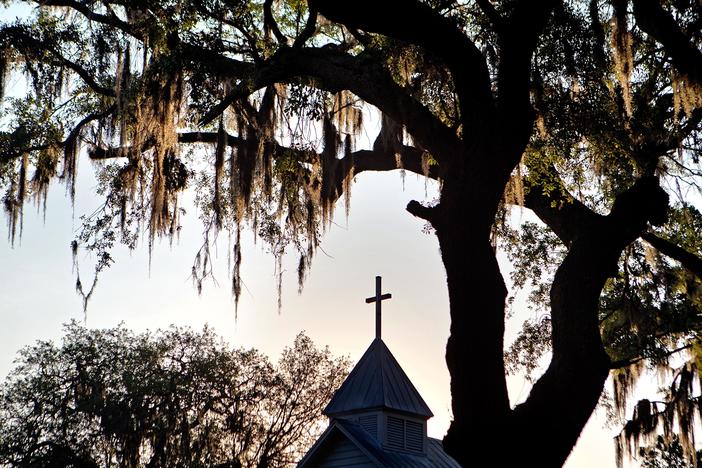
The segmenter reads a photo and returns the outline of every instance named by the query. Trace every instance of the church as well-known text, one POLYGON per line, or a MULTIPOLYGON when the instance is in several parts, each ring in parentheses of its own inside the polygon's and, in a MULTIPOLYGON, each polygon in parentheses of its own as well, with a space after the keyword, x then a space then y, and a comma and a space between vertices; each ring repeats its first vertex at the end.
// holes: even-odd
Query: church
POLYGON ((376 337, 323 411, 329 419, 329 426, 298 464, 298 468, 336 468, 340 467, 385 468, 423 468, 427 467, 460 468, 459 464, 444 452, 441 441, 427 436, 427 421, 433 414, 381 338, 381 301, 390 298, 390 294, 381 294, 381 278, 376 276, 376 295, 366 299, 366 303, 376 302, 376 337))

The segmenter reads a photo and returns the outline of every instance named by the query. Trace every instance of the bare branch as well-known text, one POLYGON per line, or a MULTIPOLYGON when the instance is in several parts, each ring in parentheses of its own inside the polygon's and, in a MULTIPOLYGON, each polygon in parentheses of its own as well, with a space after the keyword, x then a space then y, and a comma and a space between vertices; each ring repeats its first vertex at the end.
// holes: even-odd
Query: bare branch
POLYGON ((316 30, 316 26, 318 14, 317 10, 314 7, 310 6, 310 10, 304 29, 300 33, 293 43, 293 47, 296 48, 302 47, 308 39, 309 40, 313 36, 316 30))
POLYGON ((264 30, 267 32, 272 32, 272 33, 280 45, 288 45, 289 40, 280 30, 277 23, 274 18, 272 12, 272 8, 273 0, 265 0, 263 7, 264 15, 264 30))

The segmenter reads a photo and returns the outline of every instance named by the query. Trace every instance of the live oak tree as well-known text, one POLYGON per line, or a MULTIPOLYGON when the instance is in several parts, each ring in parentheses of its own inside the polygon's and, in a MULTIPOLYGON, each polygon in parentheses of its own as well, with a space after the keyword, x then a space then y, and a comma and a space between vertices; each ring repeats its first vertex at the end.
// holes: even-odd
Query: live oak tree
MULTIPOLYGON (((21 228, 21 209, 32 195, 40 202, 52 178, 63 178, 72 196, 76 157, 82 147, 100 166, 98 193, 106 198, 102 209, 87 219, 73 249, 85 247, 98 255, 96 273, 111 263, 110 246, 177 233, 180 221, 179 192, 194 186, 207 234, 192 269, 198 290, 211 271, 210 244, 217 231, 230 230, 234 239, 231 255, 233 295, 241 293, 239 231, 251 226, 279 258, 292 247, 300 254, 299 275, 302 281, 336 200, 350 196, 352 178, 363 172, 401 169, 440 181, 440 199, 433 207, 410 201, 407 211, 425 220, 438 239, 447 278, 451 324, 445 359, 451 376, 453 421, 444 441, 445 449, 464 465, 483 464, 480 448, 497 439, 511 445, 502 462, 559 466, 566 460, 613 370, 615 404, 622 413, 642 364, 667 367, 671 355, 692 350, 692 359, 676 373, 666 402, 640 402, 620 441, 630 444, 664 426, 668 435, 678 428, 687 455, 693 453, 692 419, 697 407, 694 358, 700 324, 700 217, 690 191, 699 188, 700 120, 702 116, 702 7, 695 1, 614 0, 386 1, 265 0, 261 2, 217 0, 113 2, 109 1, 49 0, 38 2, 33 19, 4 24, 0 33, 3 69, 26 72, 28 97, 8 100, 0 170, 11 235, 21 228), (528 324, 506 356, 503 338, 508 294, 494 251, 500 241, 514 258, 516 285, 533 283, 535 306, 544 308, 546 319, 528 324), (524 403, 511 406, 504 373, 547 351, 552 357, 524 403), (369 108, 383 115, 377 137, 371 149, 355 149, 354 141, 369 108), (510 226, 509 212, 518 204, 534 213, 542 224, 510 226)), ((92 291, 78 281, 77 289, 87 299, 92 291)))
POLYGON ((15 368, 0 388, 0 462, 4 466, 138 467, 143 466, 273 467, 294 466, 324 428, 321 411, 345 377, 349 367, 347 359, 333 357, 328 350, 320 350, 303 334, 298 335, 292 347, 286 348, 276 366, 257 350, 231 349, 208 328, 200 332, 177 328, 151 333, 135 334, 122 327, 105 330, 90 330, 70 322, 60 345, 49 342, 40 342, 21 351, 15 368))

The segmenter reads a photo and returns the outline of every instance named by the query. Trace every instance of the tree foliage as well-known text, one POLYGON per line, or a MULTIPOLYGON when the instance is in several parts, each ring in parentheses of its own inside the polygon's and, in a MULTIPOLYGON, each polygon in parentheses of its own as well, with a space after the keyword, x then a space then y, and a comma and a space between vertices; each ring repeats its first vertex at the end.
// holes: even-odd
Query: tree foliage
POLYGON ((701 452, 696 452, 696 464, 689 462, 683 454, 683 449, 677 437, 674 437, 669 443, 663 436, 658 436, 656 442, 655 446, 642 447, 639 454, 642 459, 642 467, 647 468, 687 468, 699 465, 701 452))
MULTIPOLYGON (((639 404, 619 444, 633 454, 637 437, 656 437, 651 418, 682 427, 681 444, 688 457, 695 447, 691 424, 699 407, 687 374, 695 375, 701 310, 700 121, 702 117, 702 6, 693 0, 517 0, 348 2, 328 1, 149 0, 136 2, 49 0, 35 3, 31 19, 3 23, 0 32, 2 74, 24 72, 29 93, 4 100, 5 129, 0 135, 0 179, 12 237, 21 227, 21 211, 27 199, 41 200, 51 179, 63 178, 71 195, 79 150, 85 150, 97 166, 102 208, 86 218, 74 246, 96 253, 96 274, 111 263, 110 249, 120 241, 128 246, 177 233, 183 212, 178 195, 192 186, 205 228, 204 242, 195 259, 192 273, 198 291, 211 272, 210 243, 223 230, 231 232, 232 293, 240 295, 240 229, 252 228, 279 260, 288 249, 298 251, 301 284, 337 200, 343 197, 348 210, 352 178, 364 172, 403 169, 440 181, 440 198, 432 207, 411 201, 406 210, 427 222, 438 240, 447 277, 452 327, 445 358, 451 375, 453 423, 443 443, 460 462, 474 461, 470 443, 485 446, 488 435, 498 432, 516 444, 512 452, 543 466, 559 466, 567 458, 612 372, 612 397, 625 425, 629 397, 643 368, 670 369, 670 390, 661 406, 639 404), (514 285, 534 287, 530 300, 539 313, 507 352, 503 341, 508 293, 494 253, 499 244, 515 262, 514 285), (518 370, 541 371, 526 402, 513 407, 506 392, 505 369, 518 370), (370 113, 381 121, 371 148, 357 148, 355 138, 370 113), (516 205, 533 213, 539 222, 513 222, 516 205), (545 459, 539 438, 549 439, 551 450, 545 459), (675 356, 686 353, 692 360, 682 366, 675 356), (550 355, 546 369, 533 363, 550 355), (465 356, 479 356, 469 367, 465 356)), ((87 301, 96 282, 87 292, 78 278, 77 288, 87 301)))
POLYGON ((122 327, 93 331, 70 322, 61 345, 42 341, 21 351, 15 368, 0 389, 0 462, 5 466, 203 466, 242 467, 293 466, 323 429, 321 411, 345 377, 349 364, 347 360, 332 357, 328 350, 318 350, 305 334, 298 335, 292 347, 286 348, 276 366, 257 350, 231 349, 207 328, 200 332, 177 328, 151 333, 135 334, 122 327))

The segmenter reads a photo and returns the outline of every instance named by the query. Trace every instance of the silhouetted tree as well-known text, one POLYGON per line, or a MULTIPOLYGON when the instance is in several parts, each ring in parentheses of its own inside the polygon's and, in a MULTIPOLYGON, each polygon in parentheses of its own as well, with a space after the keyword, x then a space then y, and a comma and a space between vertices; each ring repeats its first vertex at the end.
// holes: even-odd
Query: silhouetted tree
MULTIPOLYGON (((598 401, 610 371, 615 370, 615 403, 622 412, 640 366, 646 362, 665 367, 669 355, 694 348, 699 330, 701 259, 700 216, 685 188, 698 189, 702 95, 701 6, 696 1, 613 0, 391 1, 195 0, 118 2, 86 0, 41 0, 32 19, 4 25, 0 31, 1 64, 27 73, 28 97, 9 100, 7 130, 0 139, 4 201, 13 234, 18 227, 24 200, 44 197, 49 182, 58 174, 72 191, 78 148, 85 147, 93 160, 105 162, 97 174, 105 204, 86 221, 73 250, 84 247, 97 253, 98 271, 112 263, 109 250, 116 241, 134 247, 145 228, 147 239, 177 233, 180 215, 178 193, 193 185, 206 227, 205 241, 192 269, 197 288, 211 272, 210 242, 219 229, 233 232, 232 292, 240 294, 238 230, 251 226, 279 258, 291 246, 300 253, 299 276, 302 281, 336 199, 349 196, 353 177, 365 171, 407 170, 440 181, 440 201, 433 207, 410 201, 406 210, 425 220, 438 238, 447 279, 452 325, 445 357, 451 377, 453 422, 444 441, 447 451, 463 464, 490 464, 479 455, 497 436, 510 444, 503 464, 562 465, 598 401), (544 309, 544 318, 527 324, 505 363, 504 330, 507 290, 496 261, 495 246, 501 238, 518 264, 516 282, 537 284, 534 298, 544 309), (522 404, 512 407, 507 394, 505 368, 527 362, 531 352, 552 352, 550 363, 522 404), (353 141, 370 106, 378 110, 382 121, 372 149, 356 149, 353 141), (537 215, 542 224, 510 231, 508 211, 520 204, 537 215)), ((685 423, 694 404, 676 413, 685 423)), ((91 292, 78 281, 78 290, 87 300, 91 292)))
POLYGON ((646 447, 642 447, 639 454, 642 460, 642 468, 690 468, 694 466, 698 466, 702 461, 700 458, 701 452, 696 453, 697 460, 696 464, 688 460, 683 453, 682 447, 677 436, 668 442, 664 437, 658 435, 655 446, 646 447))
POLYGON ((208 329, 198 332, 178 328, 137 335, 121 327, 105 330, 89 330, 71 322, 60 346, 45 341, 21 350, 16 368, 0 389, 0 463, 4 466, 146 467, 165 466, 275 467, 292 466, 310 446, 323 429, 321 411, 345 377, 349 364, 346 360, 333 358, 327 350, 318 350, 305 334, 298 335, 293 346, 285 349, 276 366, 256 350, 230 349, 208 329))

